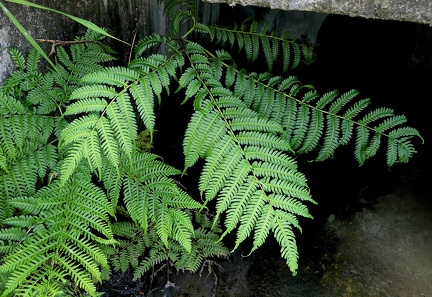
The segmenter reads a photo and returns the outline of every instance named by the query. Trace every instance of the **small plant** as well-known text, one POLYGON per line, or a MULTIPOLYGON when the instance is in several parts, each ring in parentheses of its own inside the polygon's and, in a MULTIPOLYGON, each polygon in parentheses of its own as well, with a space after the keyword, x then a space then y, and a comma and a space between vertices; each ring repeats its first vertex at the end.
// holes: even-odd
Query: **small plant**
POLYGON ((77 286, 91 296, 98 296, 95 284, 108 277, 111 271, 133 270, 136 280, 151 268, 164 263, 195 272, 211 257, 226 257, 249 237, 253 238, 252 252, 260 247, 272 233, 281 247, 281 253, 292 273, 296 274, 298 255, 294 229, 301 230, 297 217, 311 218, 307 208, 308 203, 314 203, 306 180, 293 157, 299 154, 314 154, 317 162, 333 157, 338 147, 354 142, 354 155, 359 164, 376 155, 386 142, 386 160, 389 167, 398 162, 408 162, 414 153, 413 137, 421 138, 417 130, 405 125, 407 119, 388 108, 369 109, 370 99, 357 99, 359 92, 354 90, 341 94, 335 91, 320 95, 313 86, 304 84, 288 73, 303 62, 312 63, 313 49, 273 32, 267 32, 267 26, 251 19, 233 28, 222 28, 199 23, 194 5, 185 1, 166 1, 165 10, 171 21, 172 36, 150 35, 136 43, 133 60, 126 66, 113 66, 114 53, 104 46, 99 32, 90 31, 71 45, 56 47, 52 70, 38 71, 40 53, 34 49, 26 59, 16 50, 10 50, 17 67, 0 89, 0 256, 0 289, 3 296, 68 296, 77 286), (184 98, 183 103, 192 100, 194 109, 183 138, 184 168, 179 171, 151 151, 156 122, 155 107, 171 95, 173 89, 184 98), (198 187, 201 197, 191 197, 172 177, 185 173, 203 159, 198 187), (264 61, 268 71, 259 73, 240 68, 229 51, 244 53, 249 62, 264 61), (236 231, 234 246, 229 249, 223 244, 223 238, 236 231), (213 45, 212 49, 192 40, 196 33, 213 45), (180 35, 180 24, 189 24, 185 34, 180 35), (275 64, 283 65, 278 75, 272 73, 275 64), (166 54, 156 53, 163 46, 166 54))

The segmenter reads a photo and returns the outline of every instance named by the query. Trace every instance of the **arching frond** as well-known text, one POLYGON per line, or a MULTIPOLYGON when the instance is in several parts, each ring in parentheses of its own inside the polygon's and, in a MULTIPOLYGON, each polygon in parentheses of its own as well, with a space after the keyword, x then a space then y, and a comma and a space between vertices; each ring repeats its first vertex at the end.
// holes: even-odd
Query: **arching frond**
MULTIPOLYGON (((298 255, 292 226, 302 231, 296 216, 311 217, 306 208, 306 201, 314 203, 310 195, 305 177, 298 170, 295 162, 286 155, 293 152, 306 153, 318 150, 317 162, 332 158, 339 146, 347 144, 355 136, 355 157, 360 164, 376 154, 384 137, 389 141, 387 162, 390 166, 397 156, 402 163, 414 154, 412 145, 406 137, 400 135, 400 139, 394 142, 390 132, 406 122, 404 116, 394 116, 393 111, 387 108, 375 109, 365 115, 361 115, 371 101, 367 99, 355 100, 359 93, 356 89, 340 95, 338 91, 329 92, 321 96, 310 85, 302 85, 296 77, 283 78, 264 73, 248 73, 236 69, 235 65, 229 64, 230 56, 221 55, 220 63, 215 63, 216 57, 198 49, 187 54, 192 64, 180 78, 180 88, 185 88, 186 98, 195 97, 195 112, 192 116, 184 136, 185 171, 196 163, 200 157, 206 160, 200 176, 199 188, 206 205, 210 200, 216 199, 216 222, 223 214, 225 229, 222 238, 237 228, 235 250, 247 237, 254 235, 253 251, 261 245, 272 231, 281 246, 281 252, 292 272, 296 272, 298 255), (225 73, 228 78, 226 87, 220 83, 221 73, 225 73)), ((243 37, 239 45, 245 47, 246 54, 252 61, 256 50, 252 36, 243 37)), ((212 34, 223 43, 230 41, 229 33, 219 35, 208 26, 202 28, 204 32, 212 34)), ((294 66, 298 65, 299 46, 293 46, 292 51, 285 52, 285 60, 294 55, 294 66)), ((249 31, 254 32, 256 24, 252 24, 249 31)), ((408 130, 419 136, 415 130, 408 130)))
MULTIPOLYGON (((392 139, 396 134, 391 131, 396 131, 407 122, 403 115, 395 115, 391 108, 378 108, 363 115, 362 114, 371 103, 370 99, 355 99, 360 93, 355 89, 342 94, 337 91, 332 91, 320 96, 314 91, 307 91, 301 100, 298 95, 302 93, 302 88, 310 88, 306 86, 302 86, 298 79, 291 77, 282 80, 277 77, 268 78, 266 75, 259 77, 253 74, 247 75, 240 71, 234 71, 236 75, 236 84, 234 88, 234 95, 239 96, 249 107, 265 118, 271 117, 283 127, 283 138, 289 142, 291 147, 299 153, 307 153, 318 150, 316 161, 322 161, 332 157, 339 146, 348 144, 354 137, 356 141, 355 156, 360 165, 368 159, 376 155, 376 154, 384 138, 393 143, 392 139)), ((412 156, 414 152, 412 145, 404 146, 400 147, 407 152, 404 156, 412 156)), ((405 127, 416 136, 421 137, 417 130, 410 127, 405 127)), ((393 160, 394 154, 386 159, 393 160)), ((399 147, 391 145, 394 150, 399 147)), ((394 165, 395 160, 388 166, 394 165)))

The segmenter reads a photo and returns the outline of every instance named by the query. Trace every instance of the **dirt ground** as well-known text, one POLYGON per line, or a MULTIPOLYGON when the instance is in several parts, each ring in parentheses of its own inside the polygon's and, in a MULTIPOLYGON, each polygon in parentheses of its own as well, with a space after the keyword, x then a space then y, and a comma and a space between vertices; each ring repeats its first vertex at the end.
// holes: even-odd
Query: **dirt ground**
POLYGON ((410 297, 419 296, 432 296, 432 192, 430 180, 420 171, 412 171, 408 169, 395 181, 392 192, 379 197, 370 197, 369 201, 360 193, 359 202, 364 204, 364 208, 347 219, 339 219, 335 216, 330 215, 323 234, 325 241, 318 242, 320 250, 316 252, 315 257, 311 256, 313 252, 300 249, 300 253, 305 252, 309 259, 302 258, 298 276, 292 276, 280 258, 276 247, 270 244, 251 258, 243 258, 236 253, 229 262, 221 262, 224 271, 216 271, 218 278, 217 287, 215 281, 215 275, 210 274, 207 278, 204 272, 201 278, 183 275, 176 276, 179 287, 171 296, 309 296, 314 297, 329 296, 390 296, 410 297), (370 201, 377 201, 371 206, 370 201), (322 249, 328 249, 324 254, 322 249))
POLYGON ((399 296, 403 297, 426 296, 432 296, 432 195, 430 178, 419 171, 407 171, 395 185, 395 191, 380 197, 372 209, 365 209, 357 213, 348 220, 339 220, 333 217, 327 225, 328 232, 333 234, 339 241, 336 253, 323 258, 321 262, 326 266, 321 282, 326 296, 399 296))

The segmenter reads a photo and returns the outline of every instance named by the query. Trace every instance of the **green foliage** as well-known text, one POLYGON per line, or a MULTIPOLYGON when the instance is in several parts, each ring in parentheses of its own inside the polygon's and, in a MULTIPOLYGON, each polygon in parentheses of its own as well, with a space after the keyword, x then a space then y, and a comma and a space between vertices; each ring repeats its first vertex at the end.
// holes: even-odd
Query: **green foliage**
POLYGON ((51 295, 49 286, 41 287, 40 280, 44 285, 51 284, 59 290, 67 277, 91 294, 95 294, 96 290, 93 280, 101 280, 99 266, 108 267, 106 256, 97 244, 115 244, 108 216, 113 214, 110 203, 103 191, 90 182, 87 174, 76 174, 65 186, 61 186, 60 182, 56 181, 38 191, 32 196, 23 196, 10 199, 8 203, 25 214, 9 217, 4 221, 9 228, 1 229, 0 238, 8 242, 1 249, 9 253, 4 258, 0 269, 1 273, 9 274, 3 296, 13 291, 18 287, 15 294, 30 295, 40 295, 44 293, 51 295))
POLYGON ((260 247, 272 233, 281 248, 281 255, 293 273, 297 270, 298 253, 295 236, 301 229, 298 217, 312 218, 306 206, 313 201, 305 178, 293 156, 314 153, 316 162, 332 158, 340 146, 353 144, 354 155, 359 164, 376 155, 380 149, 385 149, 388 167, 397 162, 408 162, 414 153, 413 136, 421 138, 417 130, 406 125, 406 119, 389 108, 370 109, 371 99, 357 99, 359 92, 354 90, 341 94, 335 91, 320 95, 312 85, 304 85, 288 71, 312 60, 312 49, 273 32, 251 20, 229 29, 199 23, 192 4, 184 1, 167 1, 165 11, 171 18, 173 37, 152 34, 137 42, 134 59, 127 65, 114 65, 113 52, 95 42, 80 42, 84 40, 101 40, 101 35, 90 31, 70 47, 57 47, 53 70, 39 71, 40 54, 35 49, 25 58, 15 49, 10 50, 17 67, 0 89, 0 256, 0 288, 3 296, 66 296, 81 289, 91 296, 98 296, 95 283, 109 277, 110 272, 133 270, 135 279, 139 279, 152 267, 165 265, 196 272, 209 257, 226 258, 230 252, 222 241, 231 231, 236 233, 232 249, 237 249, 250 236, 253 240, 252 252, 260 247), (192 99, 194 110, 189 119, 183 140, 184 168, 179 171, 151 151, 157 119, 155 109, 174 87, 183 97, 183 104, 192 99), (201 197, 191 197, 172 176, 187 173, 200 159, 204 161, 197 187, 201 197), (261 60, 268 66, 268 72, 258 73, 239 68, 230 52, 234 47, 252 63, 261 60), (213 51, 190 39, 192 32, 200 33, 220 48, 213 51), (277 61, 283 64, 280 75, 271 74, 277 61), (156 53, 163 46, 167 53, 156 53))
POLYGON ((134 270, 134 280, 139 279, 147 271, 151 268, 159 264, 170 265, 172 262, 178 270, 189 270, 193 272, 197 272, 204 260, 213 257, 226 258, 229 253, 228 249, 218 242, 219 236, 215 233, 205 228, 201 227, 193 231, 195 237, 183 242, 179 240, 183 236, 191 233, 183 223, 189 224, 191 221, 191 216, 190 212, 182 212, 178 214, 185 218, 184 222, 177 221, 172 227, 173 232, 177 233, 173 239, 169 239, 166 244, 161 242, 156 230, 156 225, 149 226, 146 233, 139 226, 127 222, 117 223, 113 224, 113 231, 120 239, 120 247, 119 252, 114 255, 112 259, 112 263, 115 270, 125 272, 131 268, 134 270))

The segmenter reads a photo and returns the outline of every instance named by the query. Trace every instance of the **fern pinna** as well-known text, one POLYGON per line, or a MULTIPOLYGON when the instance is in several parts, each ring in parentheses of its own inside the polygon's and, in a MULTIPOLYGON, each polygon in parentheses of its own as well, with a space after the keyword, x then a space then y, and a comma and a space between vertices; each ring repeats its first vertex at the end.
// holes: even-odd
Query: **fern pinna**
POLYGON ((135 279, 141 278, 146 271, 157 265, 173 265, 177 268, 196 271, 208 257, 226 257, 229 253, 222 240, 230 233, 237 232, 231 250, 235 250, 249 237, 253 238, 252 252, 261 246, 272 233, 280 246, 282 255, 294 275, 297 269, 298 254, 295 235, 300 230, 299 217, 312 218, 307 207, 315 202, 311 196, 306 177, 300 171, 294 158, 298 154, 315 154, 315 160, 323 161, 333 156, 339 147, 354 142, 354 156, 360 165, 376 154, 386 140, 387 165, 408 161, 415 152, 412 140, 421 137, 416 129, 406 126, 406 118, 387 108, 369 109, 370 99, 357 99, 358 91, 352 90, 342 94, 335 91, 320 95, 312 85, 304 85, 287 71, 313 61, 313 49, 273 32, 267 32, 266 25, 249 20, 231 29, 200 24, 190 1, 167 0, 165 11, 172 16, 172 32, 178 35, 187 29, 182 36, 169 37, 152 34, 138 41, 134 50, 135 57, 127 66, 114 66, 112 52, 96 43, 83 40, 99 40, 99 36, 91 32, 70 47, 57 47, 54 68, 43 73, 38 71, 39 56, 34 50, 26 59, 17 51, 10 52, 18 67, 0 89, 0 255, 0 289, 3 296, 59 296, 78 295, 82 289, 92 296, 97 296, 95 281, 100 281, 114 270, 133 270, 135 279), (149 152, 156 123, 155 106, 171 94, 173 87, 184 96, 183 102, 193 100, 194 109, 183 138, 184 166, 182 171, 167 164, 156 154, 149 152), (195 199, 179 187, 173 176, 186 173, 201 157, 204 161, 197 187, 202 197, 195 199), (258 73, 239 68, 229 50, 245 55, 250 63, 264 59, 268 72, 258 73), (211 50, 191 40, 193 31, 221 48, 211 50), (282 64, 280 76, 271 74, 277 64, 282 64), (179 4, 182 13, 173 15, 179 4))

